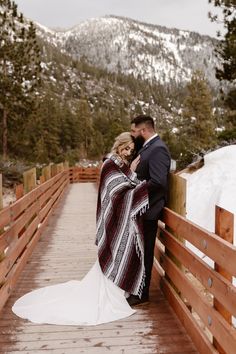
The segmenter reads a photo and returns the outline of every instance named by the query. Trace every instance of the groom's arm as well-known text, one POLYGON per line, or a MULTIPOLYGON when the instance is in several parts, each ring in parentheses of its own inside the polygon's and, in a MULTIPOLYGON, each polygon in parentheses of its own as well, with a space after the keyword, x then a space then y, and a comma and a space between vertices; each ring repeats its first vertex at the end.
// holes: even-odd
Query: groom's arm
POLYGON ((158 191, 159 193, 161 192, 165 193, 167 189, 168 181, 168 176, 170 165, 170 157, 168 151, 165 147, 157 147, 152 153, 149 158, 149 171, 150 179, 147 183, 149 195, 158 191))

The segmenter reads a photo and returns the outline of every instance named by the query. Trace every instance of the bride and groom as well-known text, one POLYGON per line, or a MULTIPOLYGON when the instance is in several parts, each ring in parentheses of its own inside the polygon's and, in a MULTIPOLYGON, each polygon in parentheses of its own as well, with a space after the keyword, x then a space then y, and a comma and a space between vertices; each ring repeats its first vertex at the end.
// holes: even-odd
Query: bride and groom
POLYGON ((166 199, 168 174, 170 166, 170 157, 167 147, 155 132, 154 121, 150 116, 140 115, 133 119, 131 123, 131 133, 126 132, 122 133, 116 138, 110 154, 106 158, 102 166, 98 193, 96 221, 97 228, 96 239, 98 254, 97 260, 92 268, 81 281, 74 280, 38 289, 28 293, 16 301, 13 307, 13 312, 20 317, 28 319, 36 323, 45 323, 71 325, 94 325, 112 321, 126 317, 135 312, 131 307, 148 301, 157 225, 157 221, 165 204, 166 199), (138 156, 130 163, 135 151, 138 156))

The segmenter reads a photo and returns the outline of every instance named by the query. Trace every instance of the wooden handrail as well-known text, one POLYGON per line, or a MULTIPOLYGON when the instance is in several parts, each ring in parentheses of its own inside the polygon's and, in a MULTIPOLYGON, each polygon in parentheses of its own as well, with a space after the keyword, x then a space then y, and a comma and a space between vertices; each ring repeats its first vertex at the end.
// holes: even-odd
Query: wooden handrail
POLYGON ((210 232, 181 216, 173 211, 169 209, 165 208, 164 215, 164 221, 170 229, 174 230, 175 234, 183 238, 188 241, 195 246, 202 252, 209 257, 215 261, 232 275, 236 277, 236 247, 231 244, 212 232, 210 232))
POLYGON ((68 169, 57 174, 49 180, 40 185, 8 207, 0 211, 0 228, 3 230, 0 236, 0 310, 1 310, 11 293, 24 266, 31 254, 42 232, 48 221, 50 215, 56 204, 69 182, 69 171, 68 169))
MULTIPOLYGON (((223 235, 210 232, 188 220, 169 208, 164 208, 163 221, 158 224, 158 241, 155 248, 155 257, 160 263, 154 262, 154 273, 159 271, 159 276, 161 288, 201 354, 212 354, 221 353, 234 354, 236 346, 236 330, 228 319, 236 315, 236 289, 231 280, 232 276, 236 276, 236 247, 220 237, 223 235), (207 264, 185 245, 185 240, 189 242, 214 261, 216 265, 215 270, 207 264), (224 306, 224 312, 219 304, 224 306), (190 276, 197 282, 190 280, 190 276), (195 321, 197 316, 200 321, 195 321)), ((95 167, 73 167, 57 174, 40 185, 8 207, 0 211, 0 257, 0 311, 11 293, 44 228, 53 209, 69 182, 98 182, 101 168, 95 167)), ((226 235, 232 235, 233 223, 233 217, 225 214, 227 222, 221 223, 216 218, 216 231, 220 229, 219 224, 225 229, 227 223, 226 235)), ((220 217, 224 219, 224 211, 221 210, 220 217)), ((219 212, 215 216, 219 218, 219 212)))
POLYGON ((23 196, 23 185, 20 185, 17 197, 15 202, 0 211, 0 310, 1 310, 11 293, 24 266, 31 254, 46 224, 51 213, 65 188, 69 183, 80 182, 97 182, 100 174, 100 168, 92 167, 87 168, 77 167, 69 168, 65 163, 65 169, 63 172, 64 164, 59 165, 46 166, 40 185, 36 187, 32 186, 32 190, 23 196))
POLYGON ((230 313, 236 316, 236 287, 230 282, 218 273, 207 264, 193 252, 182 243, 177 240, 173 235, 162 227, 164 226, 160 226, 161 233, 160 234, 160 239, 162 243, 172 254, 176 256, 179 261, 200 281, 202 285, 212 293, 219 301, 223 303, 230 313))
MULTIPOLYGON (((202 228, 169 209, 165 208, 162 222, 159 222, 158 230, 159 240, 156 245, 155 250, 155 257, 159 260, 162 270, 162 275, 160 283, 164 293, 180 319, 182 321, 200 353, 204 354, 209 353, 217 353, 215 346, 217 342, 217 349, 221 353, 234 354, 236 346, 236 329, 232 326, 231 321, 227 321, 220 307, 213 306, 213 297, 222 304, 231 316, 236 315, 236 288, 231 281, 207 264, 191 250, 185 246, 184 242, 180 242, 178 238, 189 241, 202 252, 218 264, 231 275, 236 275, 236 247, 221 238, 221 237, 202 228), (196 320, 196 315, 200 318, 201 326, 196 320), (203 330, 203 324, 208 331, 203 330), (211 333, 211 338, 205 333, 211 333), (173 262, 173 256, 177 261, 173 262), (191 282, 190 278, 196 280, 191 282), (163 277, 163 270, 166 275, 163 277)), ((234 223, 230 223, 227 228, 232 230, 234 223)), ((154 262, 155 272, 160 271, 154 262)), ((225 211, 226 217, 228 216, 227 211, 225 211)))
POLYGON ((70 168, 70 181, 71 183, 82 182, 97 182, 99 178, 100 174, 100 167, 82 167, 77 166, 70 168))

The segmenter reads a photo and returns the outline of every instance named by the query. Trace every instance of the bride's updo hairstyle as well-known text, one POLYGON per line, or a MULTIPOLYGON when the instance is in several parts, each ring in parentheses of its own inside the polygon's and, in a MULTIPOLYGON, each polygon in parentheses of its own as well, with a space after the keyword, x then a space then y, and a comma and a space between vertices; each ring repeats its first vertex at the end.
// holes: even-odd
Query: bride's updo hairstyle
POLYGON ((122 149, 126 148, 130 143, 134 143, 133 137, 131 136, 130 132, 124 132, 122 133, 116 137, 112 148, 111 151, 112 154, 118 154, 118 148, 122 147, 122 149))

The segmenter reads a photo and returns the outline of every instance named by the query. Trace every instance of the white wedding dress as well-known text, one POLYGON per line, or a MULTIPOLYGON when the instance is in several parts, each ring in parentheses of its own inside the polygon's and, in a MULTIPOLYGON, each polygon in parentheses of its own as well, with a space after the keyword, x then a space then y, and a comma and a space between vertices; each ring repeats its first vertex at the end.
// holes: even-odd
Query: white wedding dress
POLYGON ((135 312, 129 305, 125 297, 125 292, 114 284, 112 281, 105 277, 101 270, 98 259, 93 267, 81 281, 76 280, 72 280, 65 283, 58 284, 37 289, 23 296, 16 301, 12 309, 15 314, 20 317, 35 323, 39 323, 65 325, 96 325, 121 319, 130 316, 135 312))

